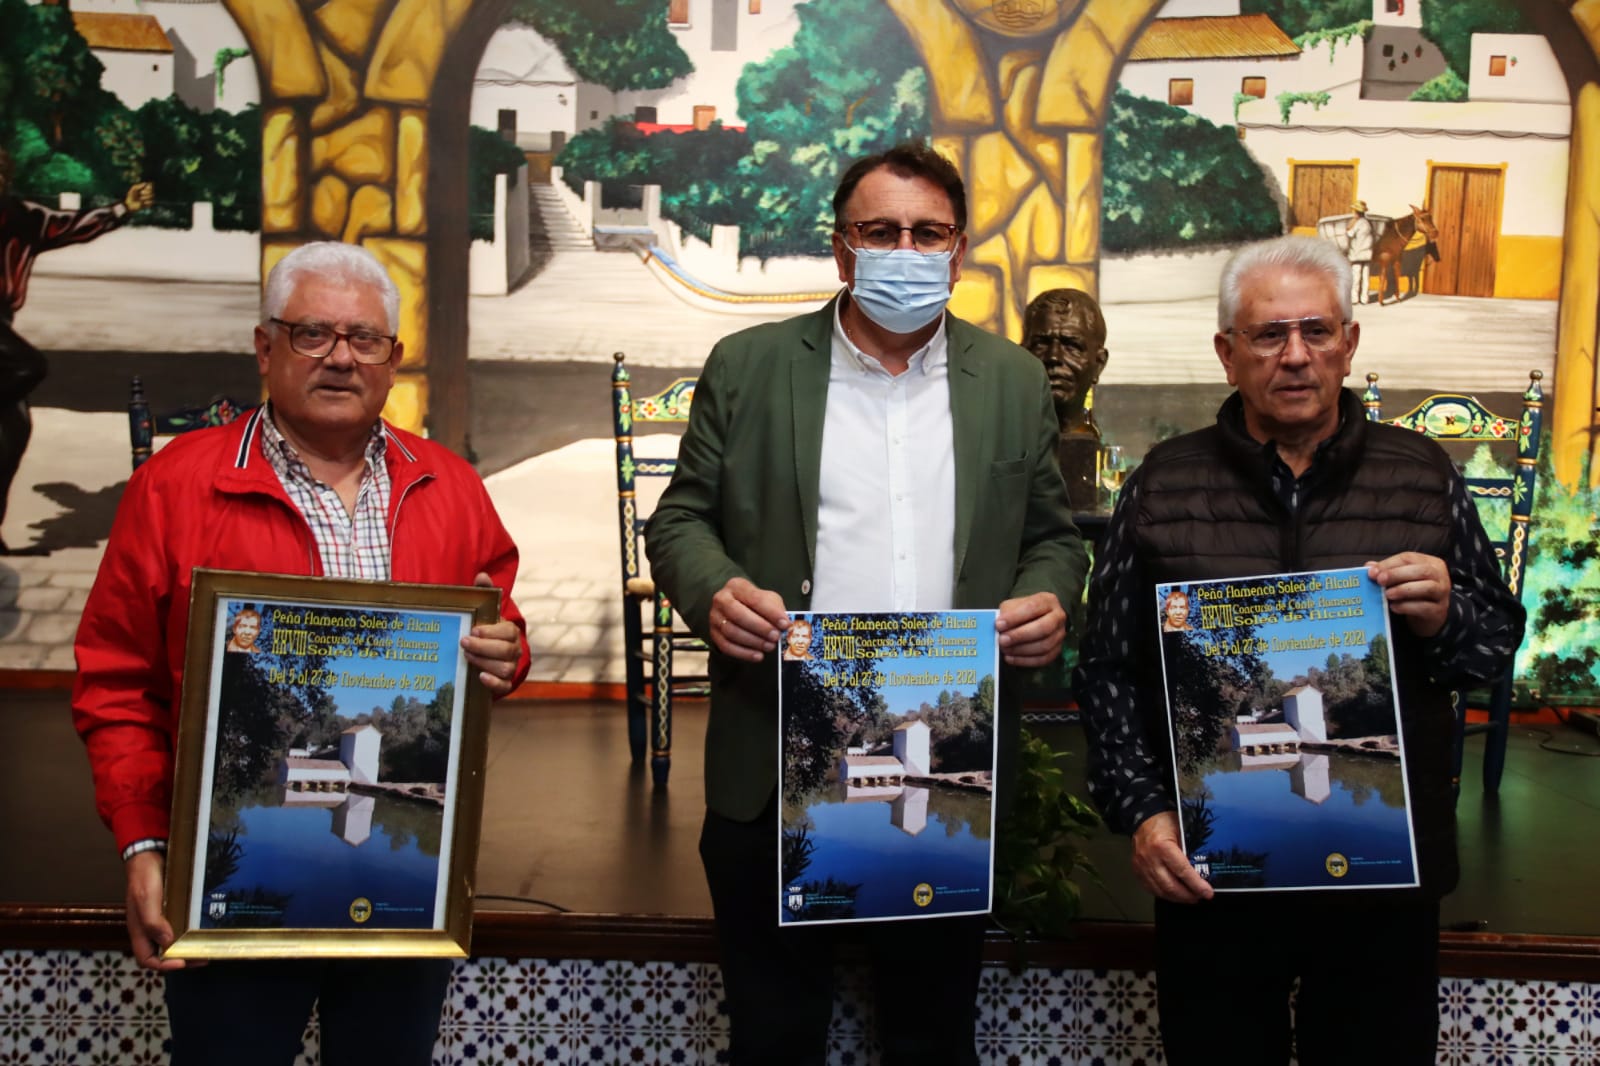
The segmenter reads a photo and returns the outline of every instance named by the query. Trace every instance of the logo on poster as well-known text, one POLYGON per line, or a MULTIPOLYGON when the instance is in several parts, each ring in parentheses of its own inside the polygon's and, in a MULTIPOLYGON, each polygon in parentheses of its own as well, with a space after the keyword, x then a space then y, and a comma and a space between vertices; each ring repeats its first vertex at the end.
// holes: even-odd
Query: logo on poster
POLYGON ((358 897, 350 903, 349 912, 350 918, 359 925, 369 920, 373 912, 373 907, 371 901, 364 897, 358 897))
POLYGON ((797 890, 791 889, 787 896, 787 906, 790 911, 796 913, 800 912, 804 908, 805 900, 804 893, 797 890))
POLYGON ((925 882, 917 884, 913 891, 913 902, 919 907, 926 907, 933 901, 934 891, 931 885, 925 882))
POLYGON ((226 893, 217 892, 211 894, 208 904, 207 911, 208 917, 214 920, 220 920, 225 916, 227 909, 226 893))
POLYGON ((1336 852, 1329 854, 1325 861, 1325 866, 1329 874, 1335 878, 1343 878, 1349 871, 1349 864, 1347 858, 1341 854, 1336 852))

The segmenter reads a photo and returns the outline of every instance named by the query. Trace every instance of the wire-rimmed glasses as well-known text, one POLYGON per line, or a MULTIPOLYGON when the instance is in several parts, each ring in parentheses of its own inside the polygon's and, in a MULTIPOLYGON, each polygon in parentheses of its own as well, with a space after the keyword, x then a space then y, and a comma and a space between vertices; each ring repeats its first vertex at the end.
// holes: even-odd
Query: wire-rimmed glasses
POLYGON ((1348 320, 1338 320, 1317 316, 1269 321, 1225 330, 1226 334, 1243 336, 1250 351, 1259 358, 1268 359, 1280 356, 1287 346, 1292 333, 1298 332, 1304 345, 1310 352, 1321 354, 1335 349, 1343 338, 1343 327, 1348 325, 1348 320))

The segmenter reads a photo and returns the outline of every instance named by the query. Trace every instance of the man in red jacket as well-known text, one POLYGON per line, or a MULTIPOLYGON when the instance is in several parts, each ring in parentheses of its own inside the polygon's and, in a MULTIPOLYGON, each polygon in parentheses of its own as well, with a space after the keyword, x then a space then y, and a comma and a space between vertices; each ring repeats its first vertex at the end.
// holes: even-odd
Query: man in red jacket
POLYGON ((115 835, 127 876, 127 925, 138 964, 164 973, 175 1064, 289 1064, 295 1059, 312 1003, 319 1003, 323 1063, 429 1064, 450 971, 448 959, 220 962, 199 968, 160 956, 174 934, 162 914, 165 850, 172 793, 174 740, 187 630, 191 572, 197 567, 403 582, 495 586, 503 593, 501 622, 474 628, 461 644, 481 683, 498 697, 520 684, 530 664, 522 619, 509 597, 519 557, 475 471, 447 449, 389 425, 380 416, 404 350, 397 337, 399 291, 369 251, 327 241, 300 247, 281 260, 269 276, 254 343, 269 402, 233 425, 185 434, 139 469, 129 482, 78 631, 74 719, 88 749, 99 812, 115 835))

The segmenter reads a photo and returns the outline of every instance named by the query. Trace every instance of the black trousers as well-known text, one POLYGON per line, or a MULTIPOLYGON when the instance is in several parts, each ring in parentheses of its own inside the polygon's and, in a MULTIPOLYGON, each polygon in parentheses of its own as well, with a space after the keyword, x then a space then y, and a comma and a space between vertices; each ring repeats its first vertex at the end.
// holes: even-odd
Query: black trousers
POLYGON ((964 916, 842 926, 779 927, 777 917, 777 821, 775 796, 754 822, 735 822, 708 810, 699 845, 712 899, 731 1034, 732 1066, 808 1066, 825 1063, 834 989, 833 956, 837 943, 860 943, 868 958, 883 1066, 975 1066, 976 1002, 987 916, 964 916))
POLYGON ((1167 1062, 1173 1066, 1226 1062, 1238 1066, 1285 1066, 1295 1045, 1301 1066, 1360 1063, 1364 1066, 1433 1066, 1439 1029, 1438 988, 1439 907, 1437 901, 1388 902, 1371 893, 1359 902, 1307 902, 1293 895, 1262 895, 1217 896, 1211 903, 1188 906, 1156 902, 1158 1010, 1167 1062), (1292 1023, 1288 1006, 1294 979, 1301 982, 1292 1023))
POLYGON ((430 1066, 452 968, 448 959, 299 960, 223 961, 166 975, 165 995, 173 1039, 172 1066, 293 1066, 314 1002, 319 1007, 322 1066, 430 1066))
MULTIPOLYGON (((0 311, 0 523, 4 519, 10 490, 30 439, 32 424, 26 399, 47 375, 47 365, 44 356, 11 328, 9 311, 0 311)), ((0 551, 7 546, 0 539, 0 551)))

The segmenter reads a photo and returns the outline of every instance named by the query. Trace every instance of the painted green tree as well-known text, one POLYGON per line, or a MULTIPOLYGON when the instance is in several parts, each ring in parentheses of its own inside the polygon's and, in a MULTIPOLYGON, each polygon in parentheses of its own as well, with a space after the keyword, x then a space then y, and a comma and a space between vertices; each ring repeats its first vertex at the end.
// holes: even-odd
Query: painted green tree
POLYGON ((824 254, 833 225, 832 196, 840 177, 852 160, 928 136, 931 130, 927 101, 927 75, 902 23, 878 0, 815 0, 794 9, 800 25, 792 42, 763 61, 747 65, 736 88, 740 115, 747 119, 751 148, 737 168, 730 185, 751 231, 740 233, 744 254, 762 256, 824 254))
POLYGON ((1160 101, 1137 96, 1119 87, 1113 98, 1105 136, 1102 217, 1102 246, 1108 253, 1162 250, 1268 238, 1282 233, 1281 219, 1261 167, 1248 154, 1232 128, 1220 127, 1202 117, 1160 101))
POLYGON ((156 187, 157 203, 129 219, 130 225, 188 228, 194 202, 210 202, 217 229, 254 231, 260 227, 260 110, 199 112, 174 96, 150 101, 132 111, 101 85, 103 69, 63 7, 30 5, 22 0, 0 0, 0 24, 18 31, 0 36, 0 144, 12 158, 16 193, 47 203, 64 193, 79 193, 87 206, 116 202, 134 182, 151 181, 156 187))
MULTIPOLYGON (((1530 689, 1543 703, 1595 703, 1600 700, 1600 543, 1595 516, 1600 513, 1600 489, 1581 487, 1570 492, 1556 480, 1550 467, 1548 442, 1540 458, 1539 482, 1531 525, 1530 558, 1524 581, 1523 601, 1528 610, 1527 635, 1519 653, 1516 674, 1519 689, 1530 689)), ((1582 472, 1578 485, 1588 486, 1588 470, 1582 472)))
POLYGON ((1266 14, 1291 38, 1305 33, 1340 28, 1372 16, 1372 0, 1241 0, 1240 7, 1241 14, 1266 14))
POLYGON ((563 169, 563 180, 579 195, 586 180, 611 185, 660 185, 662 214, 702 240, 709 241, 712 224, 742 225, 743 202, 728 185, 728 177, 749 151, 749 138, 744 132, 724 129, 718 122, 705 131, 643 133, 631 120, 616 116, 599 127, 583 131, 569 141, 558 160, 563 169))
POLYGON ((609 0, 605 3, 572 3, 568 0, 514 0, 507 22, 529 25, 556 46, 580 80, 595 83, 615 91, 659 89, 692 72, 694 67, 668 28, 668 0, 609 0))
POLYGON ((1 11, 12 43, 9 51, 19 114, 42 128, 53 148, 63 148, 70 128, 69 117, 97 114, 102 108, 100 78, 104 69, 72 22, 71 11, 64 5, 22 5, 20 16, 1 11))
POLYGON ((184 229, 190 225, 194 202, 212 203, 214 226, 220 230, 254 230, 259 228, 261 147, 259 110, 253 105, 237 113, 222 111, 200 112, 174 96, 145 102, 132 116, 145 149, 135 179, 153 182, 158 191, 158 202, 133 220, 140 224, 184 229))
POLYGON ((903 26, 879 0, 833 0, 800 4, 794 9, 799 25, 793 43, 746 67, 736 87, 740 115, 749 122, 746 132, 720 129, 642 136, 625 118, 577 135, 557 160, 575 190, 586 180, 661 185, 662 215, 705 240, 714 224, 740 225, 742 254, 762 257, 825 254, 832 225, 831 197, 842 172, 852 160, 929 134, 925 72, 903 26))

